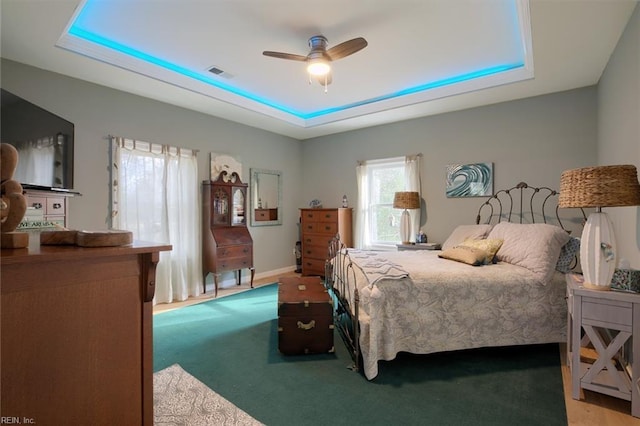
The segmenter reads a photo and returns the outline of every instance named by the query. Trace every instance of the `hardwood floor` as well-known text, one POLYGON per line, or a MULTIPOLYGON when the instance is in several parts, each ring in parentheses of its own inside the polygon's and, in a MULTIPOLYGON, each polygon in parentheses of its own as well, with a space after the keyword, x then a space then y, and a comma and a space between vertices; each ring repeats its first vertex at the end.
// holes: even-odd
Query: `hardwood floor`
MULTIPOLYGON (((214 299, 213 285, 209 284, 207 287, 207 293, 196 297, 191 297, 185 301, 166 304, 159 304, 154 306, 154 314, 170 311, 176 309, 194 304, 212 300, 214 299)), ((244 283, 242 284, 218 289, 218 298, 234 294, 251 289, 248 283, 244 283)), ((263 278, 254 280, 254 288, 277 282, 279 276, 300 276, 294 272, 290 272, 276 276, 263 278)))
MULTIPOLYGON (((569 368, 566 364, 566 344, 562 343, 559 346, 562 364, 562 374, 568 425, 583 426, 640 426, 640 418, 631 417, 631 402, 590 391, 582 391, 580 400, 574 400, 571 396, 571 380, 569 368)), ((193 304, 214 299, 212 289, 205 294, 194 298, 190 298, 186 301, 167 304, 159 304, 154 307, 154 314, 165 312, 193 304)), ((218 298, 244 291, 251 289, 247 283, 242 285, 218 289, 218 298)), ((278 276, 254 280, 254 287, 270 284, 278 280, 278 276)), ((292 272, 280 276, 295 276, 300 274, 292 272)))
POLYGON ((640 426, 640 419, 630 416, 631 408, 630 402, 599 393, 586 390, 581 391, 581 400, 574 400, 571 396, 571 377, 569 368, 566 362, 566 343, 560 343, 560 350, 562 365, 562 369, 563 383, 568 422, 569 425, 592 426, 619 426, 623 425, 634 426, 640 426))

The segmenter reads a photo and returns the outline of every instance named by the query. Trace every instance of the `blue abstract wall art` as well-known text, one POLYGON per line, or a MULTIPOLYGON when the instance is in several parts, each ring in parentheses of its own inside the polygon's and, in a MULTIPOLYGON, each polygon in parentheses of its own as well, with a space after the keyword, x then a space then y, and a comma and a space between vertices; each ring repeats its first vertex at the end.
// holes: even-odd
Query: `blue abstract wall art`
POLYGON ((446 196, 454 198, 457 197, 466 197, 489 196, 493 195, 493 163, 475 163, 473 164, 458 164, 448 165, 446 169, 446 196))

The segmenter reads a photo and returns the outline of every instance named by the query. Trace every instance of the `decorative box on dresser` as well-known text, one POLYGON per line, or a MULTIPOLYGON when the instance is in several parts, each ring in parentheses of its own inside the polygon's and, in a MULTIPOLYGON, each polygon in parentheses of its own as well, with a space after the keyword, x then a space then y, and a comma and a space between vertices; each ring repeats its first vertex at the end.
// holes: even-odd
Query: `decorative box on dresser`
POLYGON ((78 195, 77 193, 48 191, 42 191, 27 189, 25 193, 28 208, 35 213, 38 219, 36 224, 34 221, 29 221, 29 217, 25 217, 21 228, 44 228, 48 227, 52 228, 56 226, 63 227, 67 227, 68 223, 68 200, 70 196, 78 195))
POLYGON ((202 210, 203 224, 202 241, 203 259, 202 263, 203 271, 203 285, 206 293, 206 278, 209 272, 213 273, 214 285, 214 296, 217 296, 219 276, 224 272, 237 271, 237 284, 241 285, 241 269, 250 269, 250 286, 253 287, 253 281, 255 273, 253 262, 253 241, 247 227, 246 205, 247 195, 247 184, 242 183, 238 175, 234 172, 228 177, 224 170, 215 181, 204 181, 202 185, 202 210))
POLYGON ((640 394, 637 383, 640 377, 640 368, 639 361, 634 362, 634 358, 640 354, 640 294, 612 291, 592 290, 582 286, 582 275, 567 274, 568 331, 567 356, 571 373, 573 399, 580 400, 580 389, 586 389, 626 400, 631 401, 631 414, 635 417, 640 417, 640 394), (584 348, 590 348, 589 353, 584 348))
POLYGON ((328 250, 328 245, 332 238, 339 234, 341 241, 348 247, 353 247, 352 234, 352 208, 306 208, 301 210, 302 257, 302 275, 313 275, 324 276, 325 272, 325 262, 327 258, 328 250))
POLYGON ((28 249, 2 249, 0 258, 1 294, 1 406, 3 419, 19 419, 21 424, 62 425, 153 425, 153 366, 152 305, 155 289, 155 268, 161 251, 170 250, 171 246, 140 243, 119 247, 89 248, 70 246, 39 246, 39 233, 32 233, 28 249))

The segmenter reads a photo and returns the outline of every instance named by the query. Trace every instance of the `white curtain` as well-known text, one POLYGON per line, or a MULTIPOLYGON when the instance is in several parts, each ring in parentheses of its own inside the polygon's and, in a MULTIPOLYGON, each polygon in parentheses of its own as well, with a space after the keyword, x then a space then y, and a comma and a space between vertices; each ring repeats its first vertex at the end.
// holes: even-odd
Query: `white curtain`
POLYGON ((186 300, 189 296, 198 296, 202 289, 199 192, 196 151, 116 137, 112 137, 112 179, 111 216, 113 228, 132 231, 134 239, 172 245, 172 251, 160 252, 160 259, 156 272, 156 290, 154 303, 167 303, 186 300))
POLYGON ((355 236, 355 247, 360 249, 371 246, 371 236, 369 220, 369 208, 370 204, 368 186, 368 172, 366 162, 360 162, 356 169, 357 180, 358 198, 356 213, 355 236))

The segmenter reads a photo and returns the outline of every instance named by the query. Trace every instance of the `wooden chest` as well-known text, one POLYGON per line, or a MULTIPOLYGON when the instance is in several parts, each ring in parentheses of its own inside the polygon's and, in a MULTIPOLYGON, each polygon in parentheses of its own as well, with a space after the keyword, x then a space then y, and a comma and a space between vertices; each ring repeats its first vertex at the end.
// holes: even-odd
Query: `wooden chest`
POLYGON ((324 276, 325 272, 325 263, 328 253, 328 244, 336 234, 340 234, 340 238, 346 247, 352 247, 352 209, 348 208, 335 208, 331 209, 301 209, 302 254, 302 275, 315 275, 324 276))
POLYGON ((281 353, 287 355, 327 353, 331 353, 335 351, 333 340, 334 331, 333 318, 333 307, 331 299, 319 277, 288 277, 280 279, 278 291, 278 348, 281 353))

